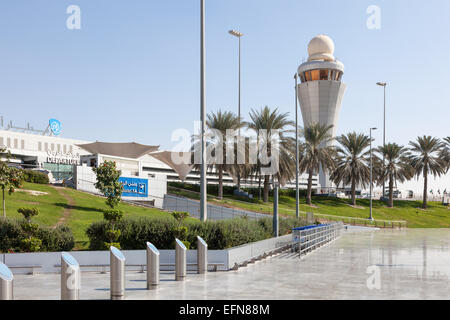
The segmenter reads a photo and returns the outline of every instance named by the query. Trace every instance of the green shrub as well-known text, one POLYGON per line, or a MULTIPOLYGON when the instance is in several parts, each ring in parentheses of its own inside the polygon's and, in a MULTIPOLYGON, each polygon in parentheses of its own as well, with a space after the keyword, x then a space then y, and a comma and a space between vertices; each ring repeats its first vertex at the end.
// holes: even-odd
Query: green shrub
POLYGON ((22 170, 23 180, 27 182, 41 184, 47 184, 49 183, 49 179, 47 175, 47 174, 44 173, 39 171, 29 170, 22 170))
MULTIPOLYGON (((174 231, 177 226, 177 222, 173 219, 163 218, 141 218, 137 219, 123 219, 116 224, 116 228, 121 230, 119 241, 123 249, 145 249, 147 241, 151 241, 157 248, 172 248, 174 237, 174 231)), ((103 250, 104 246, 104 242, 108 242, 107 233, 110 227, 107 221, 99 221, 91 224, 86 231, 86 233, 90 240, 90 250, 103 250)))
POLYGON ((103 211, 104 219, 108 221, 113 224, 119 221, 123 218, 123 211, 116 209, 107 209, 103 211))
POLYGON ((107 241, 103 241, 104 249, 108 249, 113 246, 119 249, 121 248, 119 239, 121 235, 121 230, 116 227, 117 223, 123 219, 123 211, 116 209, 108 209, 104 211, 104 219, 108 221, 109 227, 105 232, 105 234, 107 241))
POLYGON ((70 251, 75 247, 75 242, 73 234, 70 228, 62 225, 55 228, 42 228, 42 227, 37 230, 37 237, 42 240, 43 251, 53 252, 58 251, 70 251))
POLYGON ((28 222, 30 222, 32 217, 36 216, 40 213, 39 212, 38 208, 20 208, 16 211, 21 214, 28 222))
POLYGON ((112 246, 118 249, 122 249, 120 243, 116 242, 104 242, 104 245, 105 249, 109 250, 112 246))
POLYGON ((31 223, 26 220, 23 220, 20 225, 22 229, 27 236, 32 236, 38 231, 39 227, 39 225, 31 223))
MULTIPOLYGON (((200 192, 200 187, 198 184, 194 184, 179 182, 168 182, 168 186, 187 190, 196 192, 200 192)), ((242 190, 247 192, 253 195, 253 199, 249 199, 244 197, 237 197, 238 199, 241 198, 245 201, 256 202, 257 198, 258 200, 259 191, 258 187, 243 187, 242 190)), ((279 189, 279 196, 287 196, 295 198, 296 194, 296 189, 279 189)), ((207 190, 208 195, 214 196, 218 194, 218 185, 208 185, 207 190)), ((233 193, 237 188, 234 186, 223 186, 223 195, 234 195, 233 193)), ((299 189, 299 197, 306 197, 307 191, 306 189, 299 189)), ((273 190, 269 190, 269 195, 273 197, 273 190)), ((316 190, 313 189, 311 193, 315 196, 316 190)), ((263 192, 263 186, 261 183, 261 196, 263 192)))
POLYGON ((25 238, 26 234, 21 227, 19 221, 8 219, 0 219, 0 252, 7 252, 8 250, 19 251, 21 244, 21 239, 25 238))
MULTIPOLYGON (((195 192, 200 192, 200 187, 198 184, 194 184, 179 182, 168 182, 168 186, 169 186, 177 188, 184 189, 195 192)), ((217 195, 218 193, 218 185, 208 185, 207 188, 207 193, 210 195, 217 195)), ((233 195, 233 193, 236 188, 235 186, 223 186, 223 194, 226 195, 233 195)))
POLYGON ((173 236, 176 238, 177 238, 182 241, 186 241, 185 239, 187 238, 188 234, 188 228, 185 226, 178 226, 174 228, 173 232, 173 236))
POLYGON ((187 212, 178 211, 175 211, 171 212, 172 217, 180 223, 182 223, 188 216, 189 218, 189 213, 187 212))
POLYGON ((73 235, 69 227, 64 226, 60 226, 56 228, 43 227, 33 224, 32 225, 32 230, 24 231, 23 226, 29 226, 30 224, 24 220, 0 219, 0 252, 7 252, 11 250, 15 252, 26 252, 28 251, 25 245, 27 246, 31 243, 23 243, 22 240, 25 239, 30 238, 28 232, 33 230, 33 238, 41 240, 39 251, 46 251, 50 252, 61 251, 69 251, 73 249, 75 244, 73 235))
POLYGON ((25 238, 21 240, 21 247, 22 251, 27 252, 37 252, 41 250, 42 244, 42 240, 34 237, 28 237, 30 238, 25 238))
MULTIPOLYGON (((229 220, 201 222, 197 220, 193 220, 185 221, 184 226, 179 226, 175 219, 167 218, 141 218, 137 219, 124 219, 117 223, 117 228, 121 230, 119 241, 122 249, 129 250, 145 249, 146 243, 148 240, 160 249, 174 249, 174 239, 177 237, 191 249, 195 249, 197 244, 197 236, 202 237, 208 244, 208 249, 223 249, 237 246, 269 238, 272 236, 272 218, 267 218, 256 220, 237 218, 229 220)), ((90 250, 104 250, 104 242, 108 242, 108 233, 109 227, 106 221, 94 222, 89 226, 86 232, 90 240, 90 250)), ((280 235, 286 234, 290 233, 292 228, 298 226, 305 225, 304 221, 294 219, 280 219, 280 235)))
POLYGON ((119 239, 121 234, 121 231, 119 230, 107 229, 106 232, 106 236, 112 243, 115 239, 119 239))
POLYGON ((183 243, 187 250, 189 250, 191 245, 189 241, 182 241, 182 243, 183 243))
POLYGON ((298 227, 304 226, 307 225, 305 219, 287 218, 282 218, 284 219, 279 219, 279 231, 280 235, 283 235, 292 233, 292 229, 298 227))

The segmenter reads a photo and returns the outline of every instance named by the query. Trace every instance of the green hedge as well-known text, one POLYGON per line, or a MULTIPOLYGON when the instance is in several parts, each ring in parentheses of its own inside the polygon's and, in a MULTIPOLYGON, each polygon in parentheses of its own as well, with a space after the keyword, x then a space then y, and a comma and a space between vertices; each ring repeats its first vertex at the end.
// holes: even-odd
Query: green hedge
MULTIPOLYGON (((168 186, 174 187, 191 191, 196 192, 200 192, 200 188, 199 184, 194 184, 179 182, 168 182, 168 186)), ((207 193, 210 195, 217 195, 218 193, 218 185, 215 185, 211 184, 207 186, 207 193)), ((233 191, 237 188, 234 186, 223 186, 223 191, 224 195, 233 195, 233 191)))
POLYGON ((37 171, 31 170, 23 170, 23 177, 24 181, 32 183, 43 184, 47 184, 49 183, 49 179, 47 175, 45 173, 37 171))
MULTIPOLYGON (((46 251, 50 252, 59 251, 69 251, 73 249, 75 243, 73 235, 70 229, 65 226, 60 226, 56 228, 52 228, 39 226, 36 232, 35 238, 42 240, 42 247, 40 251, 46 251)), ((0 252, 7 252, 11 250, 14 252, 21 252, 21 240, 27 237, 24 231, 22 230, 21 225, 25 220, 0 219, 0 252)))
MULTIPOLYGON (((196 192, 200 192, 200 187, 198 184, 194 184, 178 182, 168 182, 168 186, 187 190, 196 192)), ((296 194, 296 189, 279 189, 279 196, 287 196, 295 198, 296 194)), ((258 199, 259 191, 258 187, 245 187, 241 190, 245 191, 254 196, 254 200, 258 199)), ((216 196, 218 193, 218 185, 208 185, 207 189, 208 195, 216 196)), ((233 191, 237 188, 234 186, 223 186, 223 191, 224 195, 233 195, 233 191)), ((299 192, 300 197, 306 197, 307 191, 306 189, 300 189, 299 192)), ((263 196, 263 184, 261 184, 261 196, 263 196)), ((269 190, 269 196, 273 196, 273 190, 269 190)), ((315 195, 316 191, 315 189, 312 189, 312 194, 315 195)), ((244 199, 248 201, 250 199, 244 199)))
MULTIPOLYGON (((197 235, 202 237, 208 244, 208 249, 224 249, 266 239, 272 237, 272 218, 266 218, 254 220, 239 218, 229 220, 201 222, 197 220, 190 220, 183 224, 188 227, 187 241, 191 243, 191 249, 195 249, 197 241, 196 239, 197 235)), ((145 249, 147 241, 151 242, 159 249, 174 249, 174 231, 178 225, 175 219, 171 218, 141 218, 137 219, 125 219, 115 224, 122 231, 119 240, 122 249, 129 250, 145 249)), ((86 232, 90 240, 90 250, 104 250, 104 242, 107 242, 106 232, 109 228, 109 223, 105 221, 100 221, 94 223, 89 226, 86 232)), ((287 219, 280 219, 279 229, 281 235, 290 233, 293 227, 305 225, 304 221, 293 218, 287 219)))

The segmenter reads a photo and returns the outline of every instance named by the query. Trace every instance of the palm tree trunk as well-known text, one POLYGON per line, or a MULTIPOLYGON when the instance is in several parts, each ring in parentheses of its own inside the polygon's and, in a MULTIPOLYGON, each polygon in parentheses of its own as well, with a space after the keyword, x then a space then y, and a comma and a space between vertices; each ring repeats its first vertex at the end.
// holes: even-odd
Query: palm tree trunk
POLYGON ((238 191, 241 191, 241 168, 239 164, 236 165, 237 173, 237 187, 238 191))
POLYGON ((423 209, 427 209, 427 187, 428 189, 427 185, 428 183, 427 179, 427 175, 424 171, 424 182, 423 199, 423 209))
POLYGON ((266 203, 268 202, 269 198, 269 181, 270 177, 269 175, 265 175, 264 178, 264 192, 263 196, 264 200, 262 200, 266 203))
POLYGON ((308 178, 307 195, 306 204, 311 205, 312 203, 311 197, 312 191, 312 170, 309 170, 308 174, 308 178))
POLYGON ((218 198, 221 199, 223 198, 223 168, 221 164, 218 169, 218 180, 219 178, 218 185, 218 198))
POLYGON ((5 190, 6 189, 2 188, 3 202, 3 218, 6 219, 6 207, 5 194, 5 190))
POLYGON ((259 173, 258 177, 259 175, 258 180, 259 197, 259 200, 261 200, 261 176, 259 173))
POLYGON ((352 205, 355 206, 356 206, 356 182, 355 177, 352 177, 351 184, 351 195, 352 205))
POLYGON ((393 203, 393 176, 391 173, 389 176, 389 203, 388 207, 392 208, 394 206, 393 203))

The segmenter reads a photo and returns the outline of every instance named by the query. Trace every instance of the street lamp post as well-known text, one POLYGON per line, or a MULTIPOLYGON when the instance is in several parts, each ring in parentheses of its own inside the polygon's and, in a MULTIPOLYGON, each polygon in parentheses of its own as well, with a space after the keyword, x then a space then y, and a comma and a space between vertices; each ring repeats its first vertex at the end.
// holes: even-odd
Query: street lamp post
MULTIPOLYGON (((241 111, 241 38, 243 35, 244 34, 236 30, 230 30, 229 33, 230 34, 238 38, 239 47, 238 56, 238 103, 238 116, 240 119, 241 111)), ((240 134, 240 129, 239 132, 240 134)))
MULTIPOLYGON (((230 29, 229 34, 238 38, 239 47, 238 56, 238 108, 238 116, 240 122, 241 120, 241 38, 244 34, 236 30, 231 30, 230 29)), ((238 187, 239 192, 240 190, 240 174, 239 169, 237 173, 238 187)), ((238 134, 238 140, 240 137, 240 129, 239 127, 238 134)))
POLYGON ((370 128, 370 215, 369 219, 372 220, 373 220, 372 211, 372 188, 373 172, 372 153, 372 130, 377 130, 377 128, 370 128))
MULTIPOLYGON (((383 117, 383 147, 385 147, 385 137, 386 111, 386 87, 387 83, 385 82, 377 82, 378 87, 379 86, 382 86, 384 89, 384 98, 383 117)), ((384 199, 385 191, 385 179, 383 174, 383 185, 382 196, 384 199)), ((383 153, 383 172, 385 168, 385 156, 383 153)))
POLYGON ((298 75, 297 72, 294 76, 295 82, 295 125, 296 131, 295 135, 296 143, 296 153, 295 157, 296 165, 296 217, 298 220, 299 216, 299 164, 298 160, 299 161, 298 157, 299 157, 298 135, 298 112, 297 95, 298 79, 298 75))
POLYGON ((272 179, 273 189, 273 236, 278 238, 279 234, 279 217, 278 213, 279 199, 279 182, 272 179))
POLYGON ((200 221, 207 221, 207 191, 206 168, 206 141, 205 137, 206 123, 206 114, 205 105, 206 101, 205 94, 205 30, 205 0, 200 0, 201 18, 201 45, 200 52, 201 60, 200 75, 201 98, 200 96, 201 106, 201 167, 200 172, 201 176, 200 183, 200 190, 201 194, 200 201, 200 221))

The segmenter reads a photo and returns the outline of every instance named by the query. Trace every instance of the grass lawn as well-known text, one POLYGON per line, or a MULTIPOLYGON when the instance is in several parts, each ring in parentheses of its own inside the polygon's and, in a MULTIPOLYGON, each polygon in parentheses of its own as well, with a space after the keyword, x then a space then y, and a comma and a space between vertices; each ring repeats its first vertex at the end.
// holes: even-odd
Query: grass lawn
MULTIPOLYGON (((87 248, 88 244, 88 238, 84 232, 92 222, 103 220, 103 214, 101 210, 107 208, 104 198, 92 195, 68 188, 62 188, 56 189, 51 186, 27 183, 24 183, 23 189, 30 190, 34 190, 49 193, 45 195, 34 195, 24 192, 15 192, 11 195, 6 195, 6 209, 7 217, 12 218, 19 218, 23 217, 16 210, 21 207, 35 207, 39 209, 40 213, 33 221, 42 225, 53 226, 63 217, 67 214, 66 218, 63 223, 71 228, 75 238, 77 249, 87 248), (71 203, 69 205, 69 198, 71 203)), ((121 203, 118 208, 124 211, 124 217, 170 217, 169 213, 156 209, 142 207, 121 203)))
MULTIPOLYGON (((398 200, 394 201, 394 208, 388 208, 385 203, 378 200, 373 200, 373 217, 377 220, 403 220, 408 222, 408 227, 415 228, 450 228, 450 211, 448 207, 444 206, 439 202, 428 202, 428 210, 421 209, 421 201, 410 201, 398 200)), ((369 199, 357 199, 357 207, 350 206, 350 199, 345 199, 322 197, 312 197, 313 206, 307 206, 304 198, 300 198, 300 211, 321 214, 360 218, 369 218, 369 199)), ((257 212, 272 214, 273 210, 272 198, 269 199, 270 203, 266 204, 256 199, 243 201, 244 199, 228 195, 224 195, 224 199, 220 200, 213 196, 208 197, 208 202, 227 206, 234 207, 257 212)), ((295 198, 287 196, 279 196, 279 211, 281 215, 290 216, 295 215, 295 198)), ((195 199, 199 199, 199 195, 193 192, 170 188, 170 193, 179 195, 195 199)))

